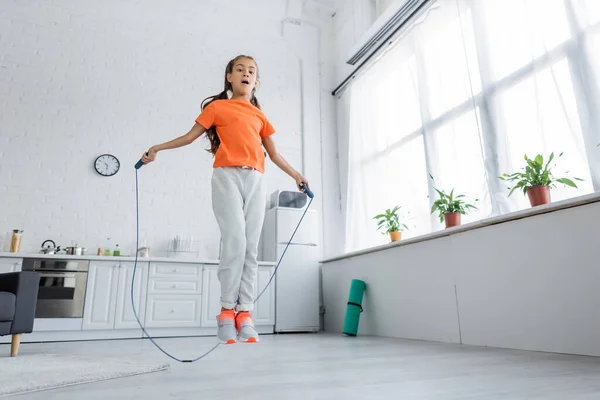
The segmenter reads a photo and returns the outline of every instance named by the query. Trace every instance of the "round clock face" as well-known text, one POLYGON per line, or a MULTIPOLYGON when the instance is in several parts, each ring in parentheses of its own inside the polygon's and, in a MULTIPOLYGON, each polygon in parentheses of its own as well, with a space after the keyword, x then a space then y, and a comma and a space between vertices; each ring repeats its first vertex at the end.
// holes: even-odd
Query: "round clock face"
POLYGON ((100 175, 105 176, 111 176, 115 175, 118 171, 120 167, 120 163, 118 159, 114 156, 109 154, 103 154, 98 157, 95 161, 95 169, 100 175))

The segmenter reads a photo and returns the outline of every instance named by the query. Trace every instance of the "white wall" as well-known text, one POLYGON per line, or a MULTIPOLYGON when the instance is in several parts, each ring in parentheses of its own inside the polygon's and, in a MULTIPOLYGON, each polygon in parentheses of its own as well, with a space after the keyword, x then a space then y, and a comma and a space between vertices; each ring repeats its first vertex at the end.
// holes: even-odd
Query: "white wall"
MULTIPOLYGON (((334 110, 331 104, 321 107, 322 90, 320 74, 333 66, 321 60, 317 43, 328 43, 312 25, 302 24, 291 31, 284 21, 289 11, 286 0, 242 2, 154 0, 143 2, 111 0, 100 2, 56 2, 25 0, 0 3, 0 235, 15 228, 24 229, 23 251, 37 251, 43 240, 51 238, 64 247, 76 242, 94 252, 109 237, 127 253, 134 251, 135 227, 134 164, 147 147, 183 134, 193 125, 203 99, 222 90, 224 68, 228 60, 239 53, 254 55, 259 64, 262 84, 257 95, 278 133, 274 136, 281 152, 294 167, 304 170, 316 193, 322 193, 321 141, 334 110), (102 178, 93 171, 93 160, 102 153, 114 153, 121 161, 121 171, 113 178, 102 178)), ((204 151, 208 142, 203 139, 186 148, 159 154, 156 164, 140 169, 141 235, 157 253, 175 234, 189 234, 202 242, 202 257, 217 257, 219 237, 210 202, 211 155, 204 151)), ((268 161, 266 177, 269 193, 278 188, 295 190, 295 183, 268 161)), ((335 140, 327 145, 322 151, 335 153, 335 140)), ((316 200, 314 206, 322 213, 322 203, 316 200)))
POLYGON ((368 254, 322 264, 324 303, 326 310, 324 328, 330 332, 341 332, 351 279, 363 279, 367 284, 363 302, 364 312, 361 316, 359 334, 430 340, 451 343, 600 356, 600 318, 600 293, 598 289, 600 249, 597 245, 597 229, 593 221, 600 220, 600 196, 592 195, 593 203, 487 226, 416 243, 409 243, 368 254))

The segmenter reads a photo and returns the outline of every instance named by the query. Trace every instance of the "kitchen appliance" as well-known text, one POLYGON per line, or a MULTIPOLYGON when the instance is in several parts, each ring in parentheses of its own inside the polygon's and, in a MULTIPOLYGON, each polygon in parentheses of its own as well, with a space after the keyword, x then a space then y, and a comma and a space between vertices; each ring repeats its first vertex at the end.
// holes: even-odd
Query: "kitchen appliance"
MULTIPOLYGON (((319 264, 318 229, 317 211, 309 209, 288 248, 285 255, 285 260, 275 276, 275 332, 315 332, 319 330, 320 315, 319 264)), ((276 261, 280 259, 297 225, 298 221, 304 212, 304 208, 286 207, 275 207, 266 211, 260 246, 262 254, 261 259, 265 261, 276 261)), ((302 193, 298 193, 302 196, 307 197, 302 193)))
POLYGON ((293 208, 300 209, 304 209, 308 204, 308 200, 307 195, 301 192, 297 191, 277 190, 271 194, 268 204, 268 209, 279 207, 293 208))
POLYGON ((87 250, 86 248, 78 247, 66 247, 64 250, 67 255, 86 255, 84 254, 88 251, 87 250))
POLYGON ((70 255, 85 255, 88 249, 81 247, 76 246, 78 245, 67 247, 61 250, 60 246, 56 246, 56 243, 50 239, 43 242, 41 246, 41 253, 49 255, 59 254, 70 255), (52 246, 48 245, 46 246, 47 243, 51 243, 52 246))
POLYGON ((23 258, 22 271, 35 271, 40 273, 37 304, 35 318, 83 318, 83 313, 89 266, 89 260, 42 259, 30 258, 23 258))
POLYGON ((49 239, 44 241, 41 246, 41 253, 45 254, 52 255, 60 251, 60 246, 57 247, 55 242, 54 241, 49 239), (49 246, 46 246, 47 242, 52 244, 52 246, 48 245, 49 246))

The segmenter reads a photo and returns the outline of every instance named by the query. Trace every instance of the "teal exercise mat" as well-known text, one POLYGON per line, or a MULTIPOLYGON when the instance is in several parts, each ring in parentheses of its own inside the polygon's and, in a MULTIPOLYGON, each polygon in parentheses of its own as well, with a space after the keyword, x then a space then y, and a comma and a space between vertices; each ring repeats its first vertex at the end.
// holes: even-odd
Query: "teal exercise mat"
POLYGON ((356 336, 357 334, 360 316, 363 311, 362 304, 363 294, 367 284, 363 280, 354 279, 351 283, 343 329, 343 334, 350 336, 356 336))

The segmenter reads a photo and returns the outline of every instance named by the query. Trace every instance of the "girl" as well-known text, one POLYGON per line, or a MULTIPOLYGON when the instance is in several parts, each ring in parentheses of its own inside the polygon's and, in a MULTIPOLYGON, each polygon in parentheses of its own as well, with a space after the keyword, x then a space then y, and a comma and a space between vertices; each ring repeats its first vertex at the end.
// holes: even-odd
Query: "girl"
POLYGON ((265 155, 263 145, 273 163, 295 180, 300 191, 300 183, 308 185, 307 180, 297 171, 289 165, 277 151, 272 136, 275 130, 261 110, 255 92, 259 77, 257 64, 251 56, 239 55, 226 65, 224 89, 220 94, 205 99, 202 104, 202 111, 196 119, 195 124, 187 134, 167 142, 152 147, 141 157, 144 163, 153 162, 159 151, 177 148, 190 144, 205 133, 210 143, 210 152, 214 155, 213 172, 211 181, 213 210, 221 232, 222 246, 218 276, 221 286, 221 314, 217 317, 218 327, 218 339, 221 343, 232 344, 238 340, 244 342, 258 342, 258 335, 254 327, 250 313, 253 309, 255 285, 258 265, 257 261, 258 243, 263 224, 266 196, 263 181, 265 155))

